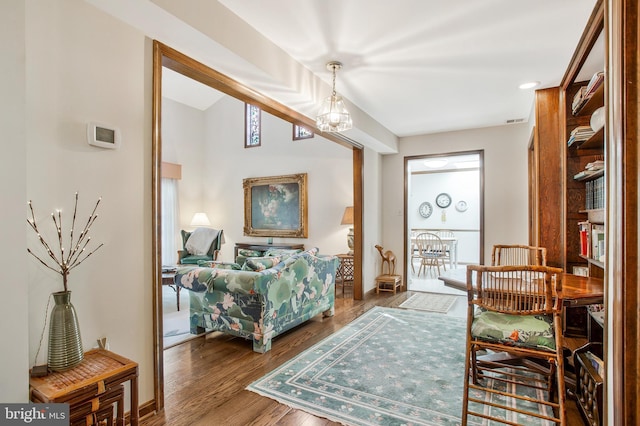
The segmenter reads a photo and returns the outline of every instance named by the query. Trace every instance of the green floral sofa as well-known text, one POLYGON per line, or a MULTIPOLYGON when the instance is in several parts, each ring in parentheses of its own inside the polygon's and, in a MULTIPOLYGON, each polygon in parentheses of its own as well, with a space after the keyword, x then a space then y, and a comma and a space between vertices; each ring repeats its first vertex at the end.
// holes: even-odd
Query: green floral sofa
POLYGON ((243 267, 233 263, 211 262, 211 267, 195 266, 178 268, 175 278, 175 284, 190 291, 190 330, 192 334, 199 334, 206 330, 215 330, 252 340, 254 351, 262 353, 269 351, 274 337, 296 326, 321 313, 333 317, 335 297, 335 276, 339 261, 335 256, 318 256, 318 248, 292 254, 284 253, 279 256, 249 258, 243 267))

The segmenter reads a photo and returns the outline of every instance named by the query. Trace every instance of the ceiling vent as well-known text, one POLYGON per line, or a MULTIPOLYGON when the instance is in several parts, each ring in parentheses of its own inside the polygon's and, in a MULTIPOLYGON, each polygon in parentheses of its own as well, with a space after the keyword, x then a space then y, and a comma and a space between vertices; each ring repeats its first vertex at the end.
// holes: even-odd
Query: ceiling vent
POLYGON ((512 119, 506 120, 506 124, 514 124, 526 122, 524 118, 518 118, 516 119, 512 119))

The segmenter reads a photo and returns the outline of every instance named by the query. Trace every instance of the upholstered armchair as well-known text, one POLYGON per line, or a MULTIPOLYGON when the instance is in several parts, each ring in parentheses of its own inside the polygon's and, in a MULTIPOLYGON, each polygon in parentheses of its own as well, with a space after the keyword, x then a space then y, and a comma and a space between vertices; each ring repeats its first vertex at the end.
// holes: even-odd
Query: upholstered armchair
POLYGON ((181 230, 183 249, 178 251, 178 264, 198 265, 200 261, 212 261, 217 260, 221 245, 224 242, 223 231, 204 228, 198 228, 192 232, 181 230), (210 240, 211 242, 208 250, 202 247, 203 241, 206 246, 210 240), (196 234, 190 242, 191 235, 196 234), (199 242, 200 248, 196 247, 199 242))

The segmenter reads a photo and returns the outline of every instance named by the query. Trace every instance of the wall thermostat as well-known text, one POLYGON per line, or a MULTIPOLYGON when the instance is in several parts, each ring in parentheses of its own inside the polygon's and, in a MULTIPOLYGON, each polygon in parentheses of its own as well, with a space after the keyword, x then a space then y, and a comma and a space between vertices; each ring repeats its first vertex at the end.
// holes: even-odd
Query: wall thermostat
POLYGON ((88 143, 91 145, 103 148, 115 149, 119 147, 121 142, 121 137, 120 130, 115 127, 94 122, 90 122, 87 126, 87 133, 88 143))

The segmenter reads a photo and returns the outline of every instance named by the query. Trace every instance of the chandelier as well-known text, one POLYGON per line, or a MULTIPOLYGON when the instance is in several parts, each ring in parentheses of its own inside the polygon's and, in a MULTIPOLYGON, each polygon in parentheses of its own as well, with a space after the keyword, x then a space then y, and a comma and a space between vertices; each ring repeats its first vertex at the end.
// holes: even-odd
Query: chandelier
POLYGON ((337 61, 332 61, 327 64, 327 69, 331 71, 333 75, 332 88, 332 93, 323 101, 316 119, 316 124, 318 129, 323 132, 339 132, 347 130, 352 127, 352 122, 351 117, 344 104, 343 97, 337 96, 335 88, 336 74, 336 70, 342 69, 342 63, 337 61))

